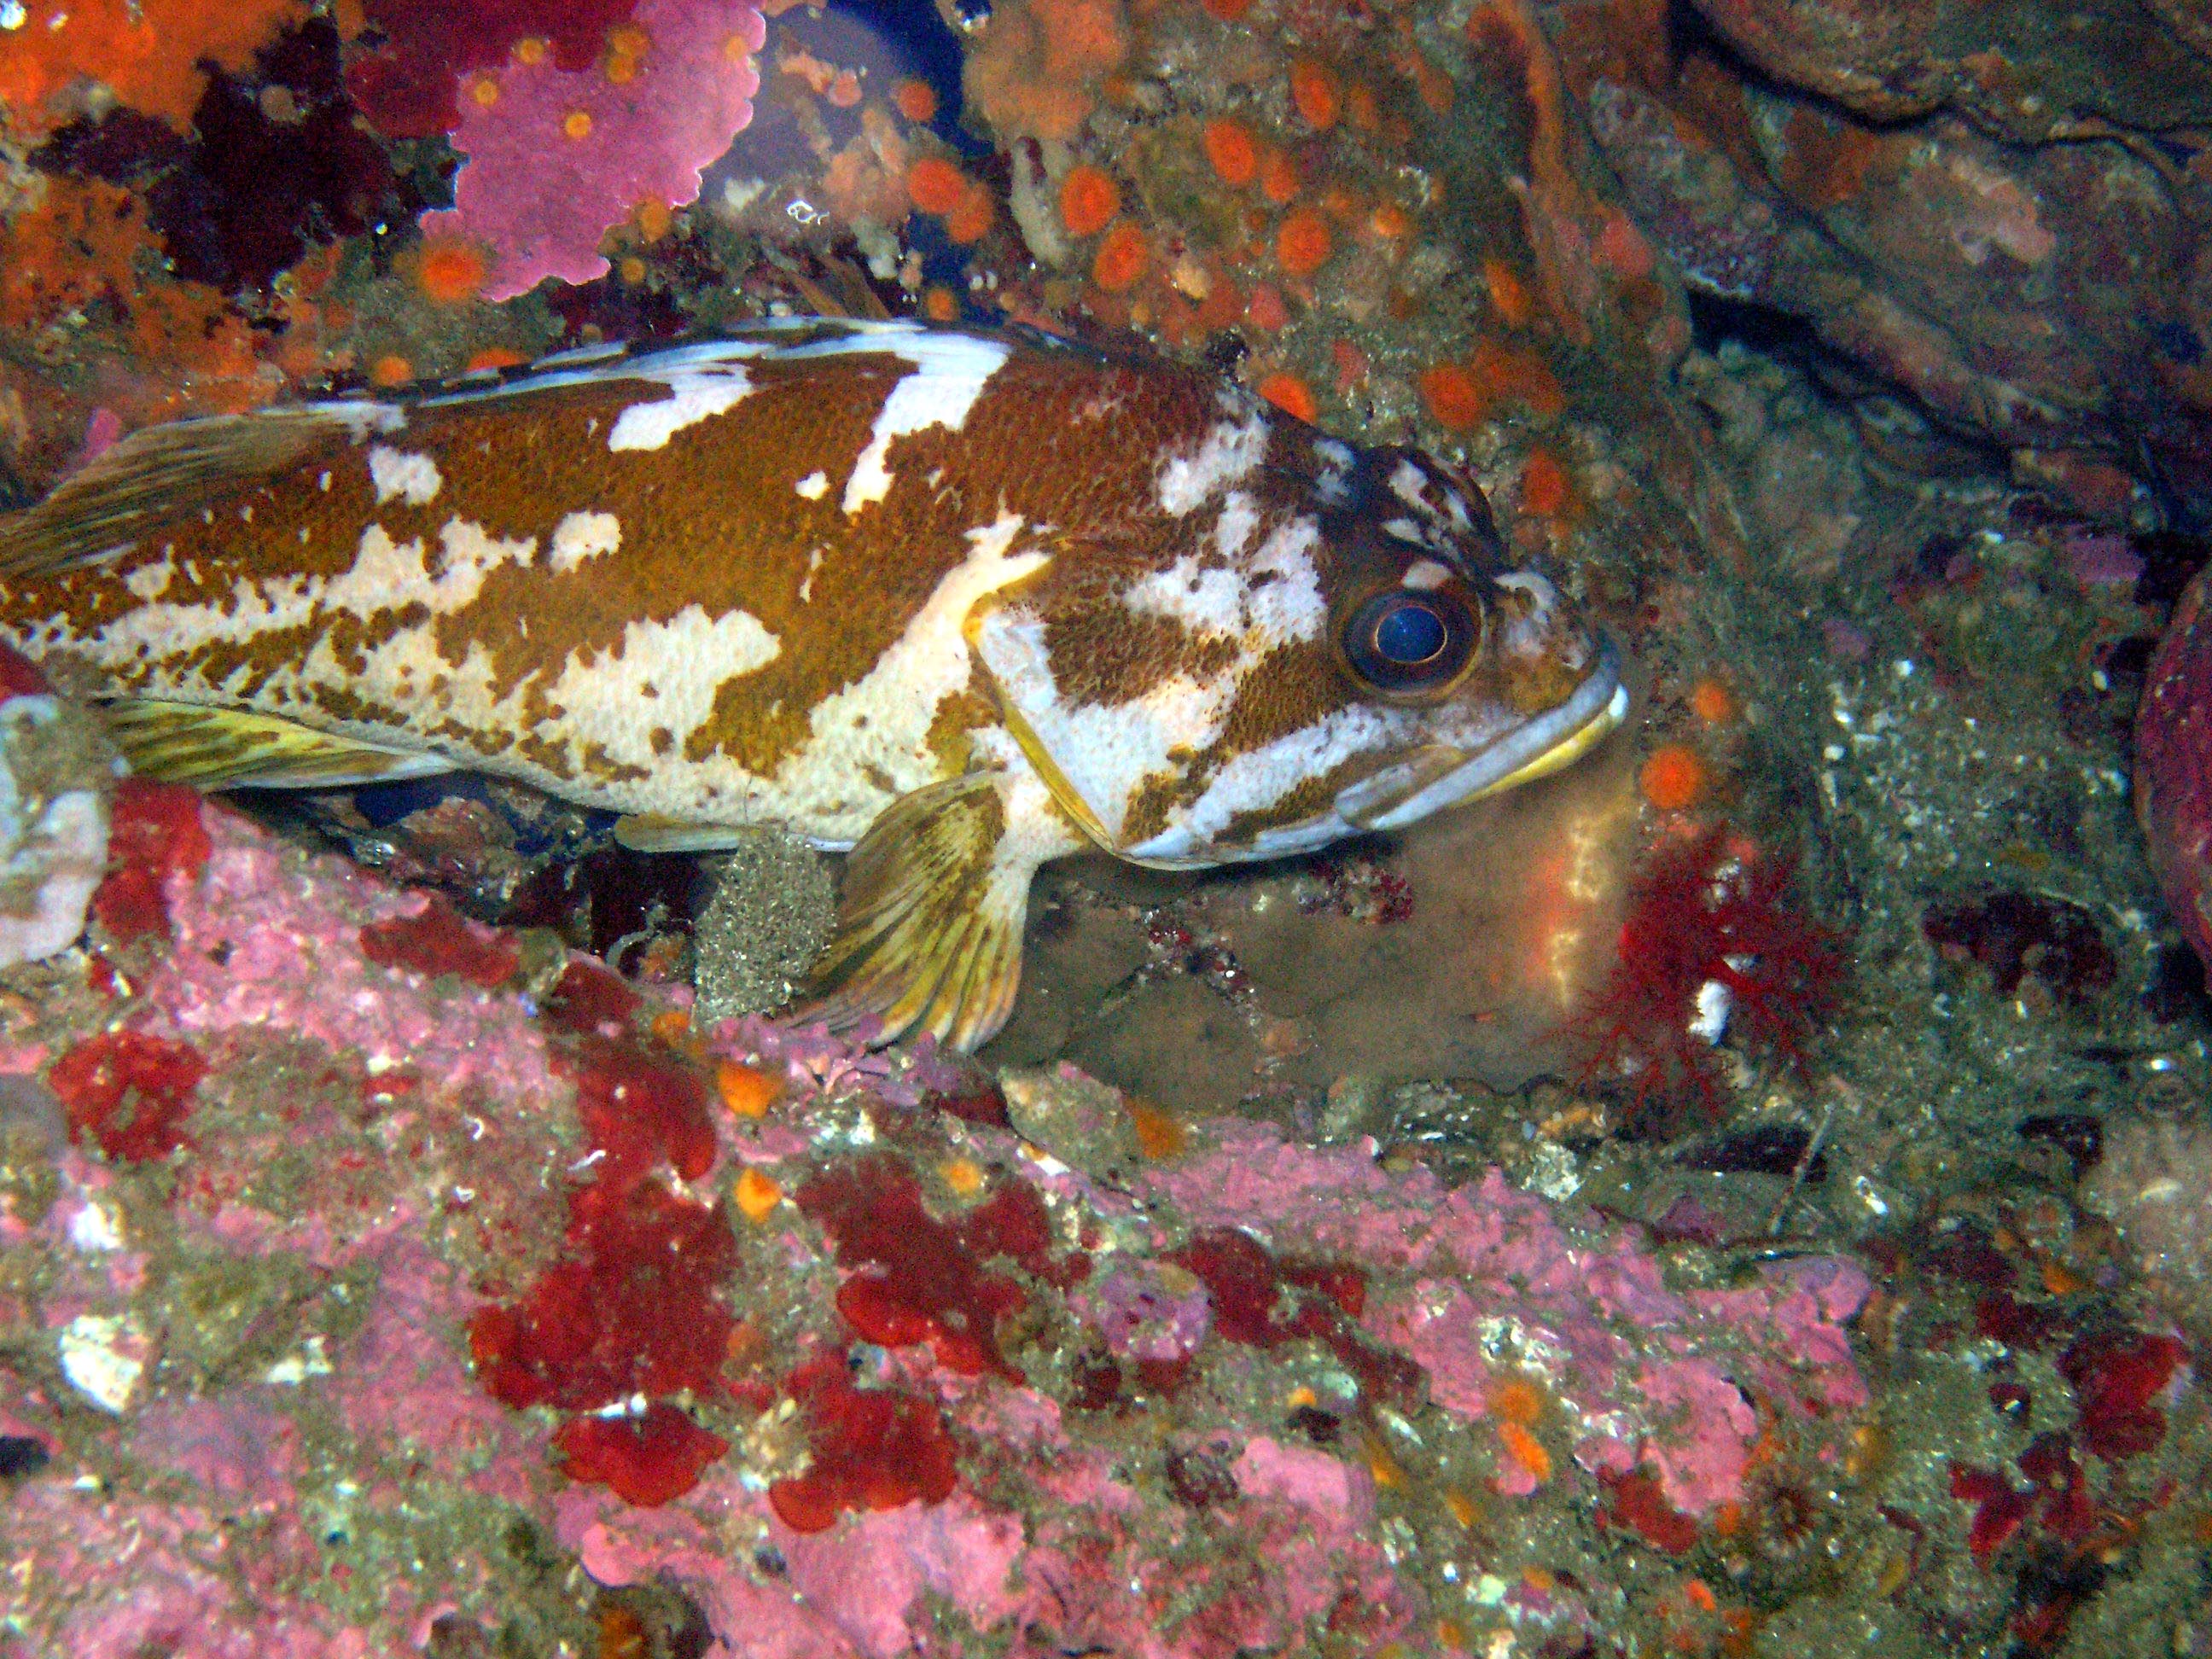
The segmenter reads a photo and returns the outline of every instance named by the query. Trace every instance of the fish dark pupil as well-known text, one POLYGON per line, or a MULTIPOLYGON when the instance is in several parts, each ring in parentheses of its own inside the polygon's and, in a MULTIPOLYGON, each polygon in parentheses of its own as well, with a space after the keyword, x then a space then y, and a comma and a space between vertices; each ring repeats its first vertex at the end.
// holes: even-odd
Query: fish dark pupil
POLYGON ((1448 635, 1444 623, 1436 612, 1424 605, 1408 603, 1391 609, 1377 622, 1374 636, 1376 650, 1386 660, 1396 665, 1413 665, 1426 662, 1443 650, 1448 635))

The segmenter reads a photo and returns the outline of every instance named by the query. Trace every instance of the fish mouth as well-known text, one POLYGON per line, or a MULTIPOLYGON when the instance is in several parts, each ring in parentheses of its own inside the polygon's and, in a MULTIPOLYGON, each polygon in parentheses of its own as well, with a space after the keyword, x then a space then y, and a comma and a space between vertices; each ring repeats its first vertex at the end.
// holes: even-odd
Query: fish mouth
POLYGON ((1346 823, 1362 831, 1394 831, 1446 807, 1496 794, 1565 768, 1589 750, 1622 722, 1628 705, 1628 690, 1622 680, 1619 653, 1609 639, 1600 637, 1598 660, 1572 696, 1473 755, 1444 748, 1386 769, 1347 787, 1336 797, 1335 812, 1346 823))

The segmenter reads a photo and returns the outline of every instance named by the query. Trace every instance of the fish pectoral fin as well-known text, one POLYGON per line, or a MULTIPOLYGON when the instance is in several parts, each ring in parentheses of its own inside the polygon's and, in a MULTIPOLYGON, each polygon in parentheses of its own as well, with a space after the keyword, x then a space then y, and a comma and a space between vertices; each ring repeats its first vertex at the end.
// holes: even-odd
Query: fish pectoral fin
POLYGON ((876 819, 847 858, 836 929, 813 974, 817 1000, 801 1006, 800 1016, 823 1018, 838 1030, 880 1022, 870 1042, 888 1042, 909 1031, 928 1031, 949 1047, 970 1051, 997 1033, 1011 1013, 1019 979, 1028 890, 1038 865, 1075 845, 1056 821, 1042 837, 1009 810, 1005 775, 986 770, 934 784, 903 795, 876 819))
POLYGON ((383 406, 325 404, 178 422, 130 434, 56 488, 41 503, 0 518, 0 574, 19 579, 59 573, 92 564, 130 545, 149 515, 171 519, 211 507, 245 487, 287 471, 320 450, 336 451, 374 424, 383 406))
POLYGON ((696 854, 729 851, 747 845, 764 832, 757 827, 698 822, 653 814, 634 814, 618 817, 612 831, 618 844, 631 851, 649 854, 696 854))
POLYGON ((131 699, 106 703, 102 711, 111 735, 137 775, 212 790, 237 787, 336 787, 432 775, 456 770, 453 761, 435 753, 383 745, 323 732, 293 720, 258 713, 155 700, 131 699))

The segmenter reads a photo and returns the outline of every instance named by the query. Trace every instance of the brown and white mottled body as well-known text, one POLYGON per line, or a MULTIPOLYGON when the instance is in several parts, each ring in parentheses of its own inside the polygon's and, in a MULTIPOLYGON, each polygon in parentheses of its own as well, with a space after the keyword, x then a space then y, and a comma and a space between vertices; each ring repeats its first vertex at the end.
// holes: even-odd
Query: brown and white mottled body
POLYGON ((1143 862, 1203 864, 1304 849, 1364 827, 1390 827, 1577 751, 1620 714, 1612 664, 1534 574, 1500 574, 1482 507, 1418 457, 1354 452, 1206 377, 1166 363, 1109 359, 1030 336, 807 319, 652 354, 551 360, 522 379, 410 402, 324 404, 137 434, 32 510, 0 522, 0 627, 21 648, 118 703, 118 731, 155 768, 215 783, 276 783, 478 767, 654 825, 662 842, 696 845, 769 822, 833 848, 861 847, 832 964, 846 1012, 977 1042, 1005 1018, 1029 878, 1039 863, 1091 842, 1143 862), (1443 656, 1395 661, 1431 637, 1406 609, 1458 617, 1443 656))

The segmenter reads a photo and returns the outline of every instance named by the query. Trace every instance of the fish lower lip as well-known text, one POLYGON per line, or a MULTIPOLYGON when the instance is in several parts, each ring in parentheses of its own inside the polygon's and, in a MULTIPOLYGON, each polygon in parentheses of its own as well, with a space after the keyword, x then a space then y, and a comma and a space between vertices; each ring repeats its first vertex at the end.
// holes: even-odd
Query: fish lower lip
POLYGON ((1626 713, 1629 695, 1620 678, 1619 655, 1609 640, 1604 640, 1597 665, 1568 700, 1450 769, 1376 808, 1353 799, 1360 785, 1339 798, 1338 811, 1354 829, 1384 832, 1401 828, 1443 807, 1497 793, 1565 767, 1587 751, 1620 724, 1626 713))

